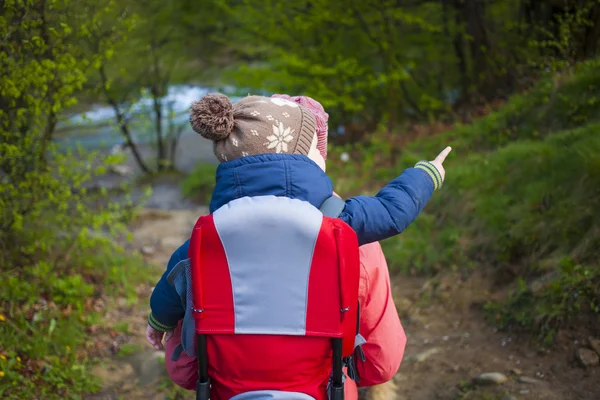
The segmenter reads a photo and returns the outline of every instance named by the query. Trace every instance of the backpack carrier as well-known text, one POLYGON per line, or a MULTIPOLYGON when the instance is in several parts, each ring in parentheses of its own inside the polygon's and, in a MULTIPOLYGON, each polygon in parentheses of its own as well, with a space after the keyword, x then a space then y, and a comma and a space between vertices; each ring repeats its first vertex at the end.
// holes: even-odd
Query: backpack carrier
MULTIPOLYGON (((223 206, 210 215, 199 218, 192 232, 189 250, 189 259, 174 268, 169 280, 178 290, 183 301, 187 300, 186 311, 182 333, 182 344, 187 354, 194 347, 198 363, 197 400, 209 400, 211 383, 208 372, 207 335, 286 335, 330 338, 332 346, 332 372, 328 387, 328 398, 334 400, 344 400, 344 382, 343 365, 348 366, 348 374, 353 379, 358 380, 352 355, 365 340, 358 334, 359 314, 358 290, 360 271, 359 248, 355 232, 338 217, 345 205, 344 201, 336 197, 329 198, 319 210, 306 201, 274 196, 241 197, 223 206), (191 333, 192 318, 195 329, 191 333)), ((233 397, 243 399, 276 398, 290 398, 291 393, 266 390, 246 393, 233 397)), ((313 398, 297 392, 296 397, 313 398)), ((180 349, 172 358, 179 357, 180 349)))

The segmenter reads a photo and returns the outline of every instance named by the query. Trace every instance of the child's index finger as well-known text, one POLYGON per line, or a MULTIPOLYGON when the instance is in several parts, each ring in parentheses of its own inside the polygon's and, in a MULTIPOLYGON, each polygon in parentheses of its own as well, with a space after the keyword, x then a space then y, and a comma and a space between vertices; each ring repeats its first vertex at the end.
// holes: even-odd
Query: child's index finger
POLYGON ((447 146, 436 158, 435 160, 441 163, 443 163, 451 151, 453 149, 449 146, 447 146))

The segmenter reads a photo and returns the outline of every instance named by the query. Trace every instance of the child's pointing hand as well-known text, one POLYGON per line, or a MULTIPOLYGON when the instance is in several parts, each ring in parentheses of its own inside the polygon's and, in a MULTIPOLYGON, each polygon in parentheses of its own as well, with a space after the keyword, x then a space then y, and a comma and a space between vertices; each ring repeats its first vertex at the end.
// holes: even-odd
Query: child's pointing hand
POLYGON ((451 151, 453 149, 449 146, 448 146, 432 161, 429 162, 434 165, 439 172, 441 176, 443 181, 445 177, 445 170, 443 166, 443 163, 451 151))

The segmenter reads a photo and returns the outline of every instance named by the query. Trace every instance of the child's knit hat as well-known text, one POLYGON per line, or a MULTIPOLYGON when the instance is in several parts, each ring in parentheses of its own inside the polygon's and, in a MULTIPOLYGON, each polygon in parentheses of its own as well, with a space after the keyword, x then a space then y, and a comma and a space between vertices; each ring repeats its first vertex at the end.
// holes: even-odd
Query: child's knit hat
POLYGON ((194 131, 214 142, 214 152, 219 161, 227 161, 250 155, 270 153, 308 154, 316 132, 316 121, 312 113, 305 107, 293 101, 276 97, 248 96, 233 104, 227 96, 217 93, 205 95, 202 99, 193 103, 190 115, 190 123, 194 131))
POLYGON ((293 101, 307 108, 312 113, 315 118, 317 128, 316 131, 318 139, 317 148, 325 161, 327 159, 328 129, 328 115, 321 104, 317 101, 307 96, 298 96, 290 97, 289 95, 281 94, 275 94, 271 97, 281 98, 293 101))

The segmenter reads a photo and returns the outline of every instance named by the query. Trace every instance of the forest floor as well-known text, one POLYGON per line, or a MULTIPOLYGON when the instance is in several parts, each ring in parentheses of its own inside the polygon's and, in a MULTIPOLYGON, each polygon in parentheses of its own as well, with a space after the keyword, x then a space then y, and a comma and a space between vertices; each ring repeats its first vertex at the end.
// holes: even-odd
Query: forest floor
MULTIPOLYGON (((567 400, 600 398, 600 366, 585 367, 575 354, 588 345, 590 339, 585 332, 561 332, 552 351, 538 351, 530 337, 523 335, 511 335, 497 331, 485 321, 482 304, 494 294, 494 279, 483 271, 477 271, 466 279, 451 273, 431 278, 392 276, 395 301, 408 338, 404 360, 394 380, 398 389, 393 397, 398 400, 521 399, 567 400), (500 373, 486 379, 485 373, 500 373)), ((130 306, 123 298, 106 301, 106 325, 91 330, 97 344, 93 355, 100 360, 93 372, 103 383, 100 392, 85 398, 91 400, 128 399, 194 399, 194 393, 176 388, 168 379, 164 366, 164 352, 154 350, 147 343, 144 337, 151 285, 141 285, 138 289, 138 303, 130 306)), ((144 254, 149 268, 156 268, 156 279, 160 277, 173 251, 187 239, 197 218, 207 212, 207 208, 177 200, 178 186, 162 185, 160 196, 169 199, 169 206, 145 209, 131 226, 134 239, 133 246, 144 254)), ((393 398, 380 390, 378 399, 393 398)))

